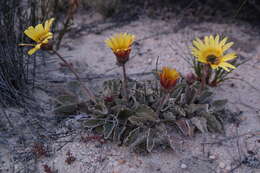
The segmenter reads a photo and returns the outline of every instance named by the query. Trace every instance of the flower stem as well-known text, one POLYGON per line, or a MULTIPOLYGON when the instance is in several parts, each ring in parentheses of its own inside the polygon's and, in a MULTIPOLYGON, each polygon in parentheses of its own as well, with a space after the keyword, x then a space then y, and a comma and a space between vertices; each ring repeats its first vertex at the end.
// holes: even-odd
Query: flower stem
POLYGON ((170 96, 169 92, 165 93, 164 93, 163 97, 161 99, 157 108, 156 113, 158 116, 159 118, 159 113, 160 111, 163 107, 166 102, 169 98, 170 96))
POLYGON ((68 63, 56 50, 53 50, 53 51, 65 64, 74 75, 76 78, 80 83, 80 84, 84 90, 87 97, 91 99, 94 103, 96 103, 96 99, 94 95, 89 88, 87 88, 81 80, 78 74, 75 69, 71 66, 72 65, 68 63))
POLYGON ((127 78, 125 64, 122 64, 123 72, 123 86, 124 94, 126 101, 128 101, 128 97, 127 84, 127 78))
POLYGON ((200 93, 203 93, 201 92, 205 89, 207 80, 209 73, 209 65, 205 64, 203 67, 202 77, 200 89, 200 93))

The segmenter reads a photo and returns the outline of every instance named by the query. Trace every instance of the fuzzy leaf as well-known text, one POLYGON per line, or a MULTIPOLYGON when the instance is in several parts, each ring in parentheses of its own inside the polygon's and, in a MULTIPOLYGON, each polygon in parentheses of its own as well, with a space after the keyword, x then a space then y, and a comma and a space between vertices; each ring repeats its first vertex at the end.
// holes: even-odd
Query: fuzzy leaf
POLYGON ((155 145, 154 135, 150 127, 147 132, 146 147, 148 152, 151 152, 155 145))
POLYGON ((180 130, 185 136, 193 136, 194 132, 194 129, 191 125, 188 120, 184 119, 181 119, 175 122, 177 126, 180 130))
POLYGON ((163 116, 166 121, 175 122, 176 120, 176 116, 171 112, 165 112, 164 111, 163 116))
POLYGON ((86 102, 81 102, 79 103, 78 104, 78 108, 79 112, 88 114, 91 113, 88 108, 88 103, 86 102))
POLYGON ((146 147, 146 142, 147 136, 145 132, 141 132, 143 133, 140 133, 134 142, 130 145, 129 144, 129 148, 133 149, 142 144, 144 144, 144 147, 146 147))
POLYGON ((225 99, 223 100, 216 100, 211 104, 212 108, 216 111, 220 111, 223 110, 228 101, 229 100, 225 99))
POLYGON ((209 108, 208 104, 191 104, 187 106, 187 111, 190 113, 198 112, 205 111, 203 112, 208 112, 208 106, 209 108))
POLYGON ((83 126, 87 128, 95 128, 101 126, 105 124, 105 121, 103 120, 93 119, 90 119, 83 121, 83 126))
POLYGON ((207 133, 208 132, 207 125, 207 120, 205 118, 201 117, 193 117, 191 120, 192 124, 196 127, 203 133, 207 133))
POLYGON ((125 138, 123 143, 127 146, 128 146, 135 142, 138 137, 138 136, 140 132, 140 127, 139 127, 137 128, 136 128, 130 132, 126 138, 125 138))
POLYGON ((103 132, 105 140, 106 139, 110 138, 111 135, 116 125, 116 121, 112 121, 114 122, 106 122, 103 127, 104 127, 104 131, 103 132))
POLYGON ((58 115, 70 115, 75 113, 77 109, 77 104, 66 104, 68 105, 63 105, 58 107, 54 109, 54 113, 58 115))
POLYGON ((120 110, 117 114, 118 119, 121 120, 126 120, 134 113, 129 109, 124 109, 120 110))
POLYGON ((186 116, 186 112, 185 111, 181 106, 175 105, 174 108, 174 112, 181 116, 185 117, 186 116))
POLYGON ((179 104, 181 105, 188 104, 186 102, 185 93, 182 93, 180 97, 180 99, 179 104))
POLYGON ((102 127, 104 126, 97 126, 99 127, 95 127, 94 130, 95 132, 101 135, 103 135, 104 128, 102 127))
POLYGON ((203 93, 199 96, 197 100, 198 100, 199 103, 203 104, 204 103, 208 103, 210 101, 211 97, 213 94, 212 92, 205 90, 207 91, 203 91, 203 93))
POLYGON ((142 125, 148 121, 155 122, 157 121, 157 116, 155 112, 154 113, 153 109, 146 105, 140 105, 135 111, 134 116, 133 114, 130 118, 129 116, 129 121, 133 124, 139 126, 144 126, 142 125))
POLYGON ((116 126, 113 133, 113 141, 121 141, 122 136, 124 133, 126 129, 126 126, 120 125, 121 126, 116 126))
POLYGON ((61 95, 56 98, 56 103, 59 107, 61 105, 74 104, 78 102, 78 101, 77 97, 72 95, 61 95))
POLYGON ((204 117, 207 121, 207 126, 209 130, 209 131, 214 132, 219 132, 219 133, 223 132, 223 128, 221 123, 216 119, 216 117, 208 112, 203 112, 201 113, 202 117, 204 117))
POLYGON ((185 100, 186 104, 190 104, 194 102, 196 94, 196 92, 197 92, 195 88, 190 88, 192 87, 187 86, 185 90, 185 100))
POLYGON ((176 86, 171 94, 171 97, 176 98, 182 93, 183 88, 187 87, 186 86, 186 84, 180 84, 176 85, 176 86))
POLYGON ((105 102, 100 102, 94 105, 89 106, 88 109, 91 113, 100 115, 104 115, 108 114, 108 110, 105 104, 103 103, 105 102))

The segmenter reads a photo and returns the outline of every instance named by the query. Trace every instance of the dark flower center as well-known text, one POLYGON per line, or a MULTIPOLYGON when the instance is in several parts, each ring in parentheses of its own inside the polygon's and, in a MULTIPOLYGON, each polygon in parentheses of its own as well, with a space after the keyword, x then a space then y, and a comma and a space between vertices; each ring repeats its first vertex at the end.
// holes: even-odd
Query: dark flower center
POLYGON ((213 64, 218 64, 219 60, 219 58, 214 55, 208 55, 210 56, 206 56, 208 57, 206 58, 208 63, 213 64))

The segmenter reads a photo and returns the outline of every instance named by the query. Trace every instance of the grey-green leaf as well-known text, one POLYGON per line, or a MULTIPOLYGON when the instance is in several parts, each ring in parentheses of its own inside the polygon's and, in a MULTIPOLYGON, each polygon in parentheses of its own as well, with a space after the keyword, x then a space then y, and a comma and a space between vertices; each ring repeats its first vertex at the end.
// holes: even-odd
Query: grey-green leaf
POLYGON ((105 124, 105 120, 92 119, 88 119, 88 120, 83 121, 83 126, 89 128, 93 128, 101 126, 105 124))
POLYGON ((150 127, 147 132, 147 134, 146 147, 148 152, 151 152, 154 147, 155 143, 154 136, 150 127))
POLYGON ((140 132, 140 127, 136 128, 130 132, 129 133, 127 137, 125 138, 123 143, 127 146, 128 146, 135 142, 136 138, 137 139, 140 132))
POLYGON ((146 105, 141 105, 135 110, 135 114, 134 112, 133 116, 129 117, 129 121, 133 124, 139 126, 141 126, 148 121, 156 122, 157 120, 157 115, 153 110, 153 109, 146 105))
POLYGON ((104 127, 104 131, 103 132, 105 140, 106 139, 110 138, 111 135, 114 129, 116 124, 114 120, 113 122, 106 122, 103 127, 104 127))
POLYGON ((207 133, 208 131, 207 124, 207 120, 203 117, 193 117, 191 120, 192 124, 197 128, 203 133, 207 133))
POLYGON ((202 117, 204 117, 207 121, 207 126, 209 131, 213 132, 217 132, 221 133, 223 132, 223 128, 221 123, 217 120, 215 116, 208 112, 203 112, 201 113, 202 117))
POLYGON ((224 100, 216 100, 211 104, 212 108, 216 111, 219 111, 224 109, 226 104, 227 104, 228 100, 226 99, 222 99, 224 100))
POLYGON ((77 104, 66 104, 68 105, 63 105, 58 107, 54 109, 54 113, 58 115, 70 115, 75 113, 77 109, 77 104))
POLYGON ((213 92, 207 91, 207 90, 203 92, 198 98, 198 102, 202 104, 204 103, 208 103, 210 101, 211 97, 213 94, 213 92))

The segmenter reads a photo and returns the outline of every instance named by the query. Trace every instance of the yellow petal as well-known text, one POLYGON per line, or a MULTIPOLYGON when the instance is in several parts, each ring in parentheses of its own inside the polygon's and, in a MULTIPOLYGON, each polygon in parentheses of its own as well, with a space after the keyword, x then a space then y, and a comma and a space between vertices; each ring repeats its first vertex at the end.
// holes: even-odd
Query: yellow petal
POLYGON ((225 62, 221 62, 220 65, 223 66, 234 69, 235 69, 237 68, 233 65, 229 63, 225 62))
POLYGON ((234 43, 232 42, 230 42, 226 44, 223 46, 223 52, 224 52, 230 48, 234 43))
POLYGON ((38 24, 35 28, 35 31, 40 34, 41 33, 45 33, 45 31, 42 24, 38 24))
POLYGON ((50 18, 52 19, 47 20, 44 25, 44 28, 46 32, 49 32, 52 25, 55 19, 54 18, 50 18))
POLYGON ((222 65, 219 65, 219 66, 228 72, 230 71, 228 68, 222 65))
POLYGON ((215 41, 213 36, 211 35, 210 34, 209 41, 209 45, 214 48, 215 48, 215 41))
POLYGON ((35 53, 35 52, 41 48, 41 44, 37 44, 36 46, 28 51, 28 54, 31 55, 35 53))
POLYGON ((108 40, 105 40, 106 45, 110 48, 112 49, 113 48, 113 44, 111 40, 107 39, 108 40))
POLYGON ((219 40, 220 38, 218 34, 217 35, 215 38, 215 41, 217 45, 219 44, 219 40))
POLYGON ((35 31, 35 28, 31 26, 29 27, 24 31, 25 35, 26 35, 33 40, 36 41, 38 40, 37 35, 35 31))
POLYGON ((206 36, 204 38, 205 45, 207 46, 211 45, 209 43, 209 38, 210 37, 206 36))
POLYGON ((207 63, 207 62, 206 58, 202 57, 200 57, 199 56, 198 61, 203 63, 207 63))
POLYGON ((194 46, 200 50, 203 49, 203 44, 200 44, 198 41, 194 40, 193 43, 194 46))
POLYGON ((231 53, 224 55, 222 58, 223 61, 228 61, 233 59, 237 57, 236 53, 231 53))
POLYGON ((226 36, 219 44, 221 48, 224 46, 228 38, 226 36))

